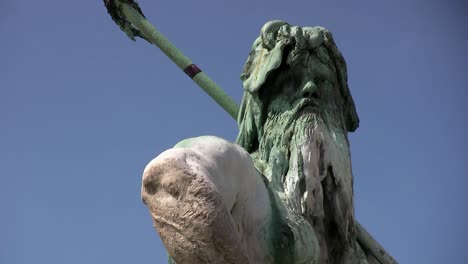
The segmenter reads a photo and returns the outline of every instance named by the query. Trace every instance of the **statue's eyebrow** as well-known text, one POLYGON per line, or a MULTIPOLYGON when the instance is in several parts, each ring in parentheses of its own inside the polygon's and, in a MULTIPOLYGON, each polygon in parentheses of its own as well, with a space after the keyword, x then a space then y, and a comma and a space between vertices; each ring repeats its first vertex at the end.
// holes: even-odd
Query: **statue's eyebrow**
POLYGON ((333 75, 334 77, 335 73, 330 67, 330 66, 319 61, 315 61, 315 63, 310 63, 309 66, 309 70, 312 75, 313 75, 314 79, 321 80, 333 80, 333 75))
POLYGON ((323 79, 330 80, 335 79, 333 78, 336 74, 336 70, 333 61, 328 52, 324 47, 319 47, 309 58, 308 62, 309 70, 310 70, 318 75, 319 79, 323 79))

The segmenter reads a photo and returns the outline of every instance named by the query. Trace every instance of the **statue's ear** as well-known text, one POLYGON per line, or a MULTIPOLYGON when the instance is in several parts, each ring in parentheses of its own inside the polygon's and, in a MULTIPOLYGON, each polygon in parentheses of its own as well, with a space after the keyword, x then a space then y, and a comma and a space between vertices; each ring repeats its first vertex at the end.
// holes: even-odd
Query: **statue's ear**
POLYGON ((347 83, 346 84, 346 90, 348 91, 347 96, 345 99, 344 97, 343 115, 345 119, 345 124, 348 131, 349 132, 354 132, 359 126, 359 119, 353 99, 351 96, 347 83))
POLYGON ((244 93, 239 113, 238 118, 239 133, 236 140, 236 143, 241 146, 245 149, 250 153, 254 152, 258 147, 258 131, 254 115, 252 108, 252 96, 248 92, 244 92, 244 93))
POLYGON ((348 86, 347 67, 346 62, 343 56, 337 47, 333 39, 332 33, 323 28, 319 28, 323 33, 325 38, 324 45, 332 59, 335 67, 338 79, 340 86, 341 97, 343 98, 343 104, 342 109, 343 113, 344 123, 348 132, 354 132, 359 126, 359 119, 354 102, 350 90, 348 86))
POLYGON ((346 128, 348 132, 354 132, 359 126, 359 118, 356 109, 355 104, 353 99, 348 85, 347 66, 343 56, 339 50, 335 47, 335 63, 340 81, 341 91, 341 95, 343 99, 343 104, 342 108, 344 121, 346 128))

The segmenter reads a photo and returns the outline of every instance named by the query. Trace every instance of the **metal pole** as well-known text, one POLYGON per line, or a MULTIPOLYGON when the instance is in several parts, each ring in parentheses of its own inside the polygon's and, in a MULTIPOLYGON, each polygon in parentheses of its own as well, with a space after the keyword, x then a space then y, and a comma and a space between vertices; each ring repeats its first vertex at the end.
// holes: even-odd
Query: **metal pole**
POLYGON ((127 20, 137 27, 146 38, 148 40, 158 47, 181 69, 211 97, 236 120, 238 115, 239 107, 237 103, 230 97, 209 77, 203 72, 187 57, 166 38, 147 20, 137 11, 130 5, 120 0, 117 0, 116 3, 127 20))
POLYGON ((396 260, 386 252, 386 250, 374 239, 360 223, 356 221, 357 234, 357 238, 358 242, 366 248, 380 263, 385 264, 397 264, 396 260))

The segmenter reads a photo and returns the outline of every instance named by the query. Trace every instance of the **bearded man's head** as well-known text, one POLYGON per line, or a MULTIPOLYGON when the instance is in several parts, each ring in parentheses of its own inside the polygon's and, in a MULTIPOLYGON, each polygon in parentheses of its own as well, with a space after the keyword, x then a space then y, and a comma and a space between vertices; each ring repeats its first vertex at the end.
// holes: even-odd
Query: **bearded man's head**
POLYGON ((260 147, 266 129, 274 129, 285 130, 278 133, 292 133, 290 125, 296 120, 302 118, 308 118, 312 121, 318 119, 346 133, 356 130, 359 124, 358 116, 347 83, 347 72, 345 60, 338 49, 329 31, 322 27, 302 27, 292 26, 283 21, 270 21, 262 27, 260 36, 255 40, 241 76, 244 88, 244 93, 238 118, 239 132, 237 143, 252 153, 260 147), (268 125, 268 119, 273 123, 268 125))
MULTIPOLYGON (((338 259, 345 258, 335 252, 344 252, 349 241, 354 241, 356 234, 354 222, 352 176, 350 154, 347 133, 357 129, 359 121, 348 86, 346 64, 329 31, 321 27, 294 27, 282 21, 270 21, 262 27, 260 36, 255 40, 241 77, 245 89, 238 118, 239 132, 236 142, 250 152, 258 170, 268 179, 268 187, 281 192, 282 205, 295 214, 287 214, 296 219, 288 222, 295 237, 316 237, 320 245, 320 256, 330 256, 329 263, 338 263, 338 259), (306 228, 311 226, 314 231, 306 228)), ((295 256, 308 256, 310 250, 302 252, 299 246, 295 256)))

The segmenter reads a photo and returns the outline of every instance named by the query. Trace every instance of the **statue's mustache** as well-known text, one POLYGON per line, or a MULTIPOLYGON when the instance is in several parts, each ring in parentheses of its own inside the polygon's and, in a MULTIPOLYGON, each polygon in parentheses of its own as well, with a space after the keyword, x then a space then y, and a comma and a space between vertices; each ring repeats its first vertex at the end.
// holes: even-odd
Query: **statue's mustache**
POLYGON ((265 122, 270 124, 275 123, 282 119, 284 123, 283 128, 287 129, 295 125, 296 121, 302 116, 309 115, 314 115, 316 116, 320 114, 319 104, 317 98, 312 98, 308 97, 306 98, 299 98, 292 102, 289 110, 284 111, 277 111, 271 110, 266 119, 265 122))
POLYGON ((295 107, 294 114, 295 112, 296 117, 300 116, 304 114, 308 114, 312 113, 317 114, 319 113, 319 106, 316 99, 312 98, 301 98, 303 99, 299 99, 295 107))

